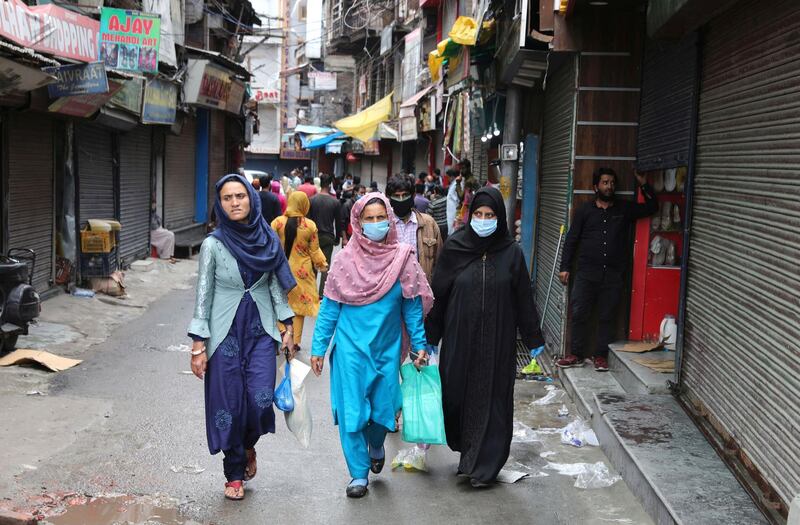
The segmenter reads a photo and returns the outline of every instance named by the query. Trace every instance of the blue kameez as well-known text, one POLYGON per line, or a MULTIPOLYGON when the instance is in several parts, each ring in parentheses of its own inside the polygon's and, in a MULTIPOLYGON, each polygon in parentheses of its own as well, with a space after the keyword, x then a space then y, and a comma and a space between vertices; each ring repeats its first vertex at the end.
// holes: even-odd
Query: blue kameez
POLYGON ((334 422, 338 426, 344 454, 351 476, 356 479, 366 479, 369 468, 369 451, 382 448, 386 432, 395 428, 395 415, 401 408, 402 401, 399 383, 402 323, 404 322, 411 339, 412 349, 424 349, 426 345, 423 323, 423 308, 421 298, 407 299, 403 297, 399 280, 384 297, 373 303, 359 306, 350 305, 324 298, 316 322, 312 350, 312 356, 324 356, 329 345, 333 339, 330 358, 331 382, 331 400, 334 422))

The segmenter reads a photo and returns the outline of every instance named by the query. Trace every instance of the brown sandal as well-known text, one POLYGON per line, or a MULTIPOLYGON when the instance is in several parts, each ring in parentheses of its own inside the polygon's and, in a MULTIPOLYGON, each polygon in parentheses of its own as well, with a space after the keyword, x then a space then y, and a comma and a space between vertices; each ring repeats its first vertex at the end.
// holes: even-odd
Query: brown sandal
POLYGON ((235 481, 227 482, 225 484, 226 493, 225 491, 225 498, 232 500, 238 501, 244 499, 244 482, 240 480, 235 481), (227 492, 227 488, 231 488, 235 489, 235 496, 230 496, 227 492))
POLYGON ((249 481, 255 477, 257 473, 256 451, 253 447, 252 449, 246 449, 247 461, 247 465, 245 471, 245 475, 244 480, 249 481))

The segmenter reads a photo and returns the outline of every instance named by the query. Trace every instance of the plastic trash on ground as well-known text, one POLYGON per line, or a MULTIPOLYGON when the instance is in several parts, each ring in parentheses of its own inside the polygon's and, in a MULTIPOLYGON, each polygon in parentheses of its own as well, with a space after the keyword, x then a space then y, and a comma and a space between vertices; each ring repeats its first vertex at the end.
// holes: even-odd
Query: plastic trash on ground
POLYGON ((557 404, 562 403, 565 399, 567 393, 563 390, 559 389, 555 389, 549 390, 547 394, 543 397, 532 402, 532 405, 537 406, 542 406, 552 404, 557 404))
POLYGON ((313 425, 309 402, 308 404, 305 388, 305 380, 312 368, 295 357, 291 362, 291 366, 286 366, 289 370, 291 385, 292 395, 294 402, 294 409, 289 412, 284 412, 285 420, 288 428, 295 436, 303 448, 308 448, 310 441, 313 425))
POLYGON ((559 417, 565 417, 569 415, 569 410, 566 404, 562 404, 562 405, 558 412, 559 417))
POLYGON ((402 468, 401 467, 408 471, 420 471, 427 472, 426 459, 426 450, 420 448, 415 445, 409 448, 400 450, 392 461, 392 469, 402 468))
POLYGON ((561 443, 581 448, 586 445, 593 446, 599 446, 597 438, 594 432, 583 419, 578 418, 567 425, 563 430, 561 434, 561 443))
POLYGON ((576 488, 585 489, 596 489, 610 487, 622 478, 618 475, 612 475, 607 466, 602 461, 592 464, 587 464, 587 468, 578 475, 574 485, 576 488))
POLYGON ((526 443, 538 441, 542 441, 538 437, 537 432, 526 425, 518 421, 514 421, 513 426, 513 430, 512 443, 526 443))

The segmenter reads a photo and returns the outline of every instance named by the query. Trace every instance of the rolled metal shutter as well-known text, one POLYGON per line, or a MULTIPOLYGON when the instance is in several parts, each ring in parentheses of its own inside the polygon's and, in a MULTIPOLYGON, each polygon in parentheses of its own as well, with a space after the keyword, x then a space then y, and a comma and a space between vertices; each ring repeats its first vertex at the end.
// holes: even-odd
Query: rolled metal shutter
POLYGON ((122 227, 120 234, 120 254, 123 266, 127 266, 136 259, 147 257, 149 252, 149 227, 151 191, 151 128, 142 126, 120 137, 120 220, 122 227))
POLYGON ((540 197, 535 250, 536 273, 535 278, 535 301, 540 318, 544 312, 543 334, 551 350, 557 354, 561 351, 563 343, 565 300, 564 287, 552 277, 553 262, 560 263, 560 253, 556 253, 561 225, 567 223, 570 195, 573 141, 575 124, 576 76, 574 56, 549 78, 545 95, 545 109, 542 138, 542 149, 540 197), (550 291, 548 300, 548 287, 550 291))
POLYGON ((115 193, 114 176, 112 157, 112 132, 108 129, 88 124, 79 124, 77 128, 78 172, 79 210, 81 226, 85 225, 87 219, 116 219, 115 193))
POLYGON ((638 139, 637 168, 641 172, 683 166, 688 165, 694 95, 697 83, 697 56, 698 50, 696 33, 692 33, 678 43, 648 40, 645 54, 638 139))
POLYGON ((742 2, 710 23, 704 42, 692 215, 682 373, 682 385, 691 402, 701 405, 719 431, 736 446, 786 504, 800 491, 800 372, 800 202, 800 60, 800 4, 792 0, 772 3, 768 11, 755 1, 742 2))
POLYGON ((47 116, 33 113, 11 115, 8 149, 8 190, 9 248, 27 248, 35 251, 37 259, 33 279, 35 288, 40 292, 48 289, 53 279, 54 263, 54 213, 55 207, 54 176, 53 121, 47 116))
POLYGON ((187 116, 180 135, 168 134, 166 139, 165 160, 164 220, 166 229, 174 229, 194 223, 196 194, 195 173, 195 119, 187 116))
POLYGON ((223 112, 219 111, 210 111, 210 133, 209 176, 209 211, 213 208, 213 204, 215 200, 215 186, 218 180, 222 178, 226 173, 226 135, 225 116, 223 112))

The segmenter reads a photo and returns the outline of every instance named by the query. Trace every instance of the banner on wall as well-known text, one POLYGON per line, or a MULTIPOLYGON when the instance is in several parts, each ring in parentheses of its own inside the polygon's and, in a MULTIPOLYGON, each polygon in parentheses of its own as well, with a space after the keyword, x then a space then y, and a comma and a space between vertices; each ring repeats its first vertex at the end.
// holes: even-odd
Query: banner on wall
POLYGON ((158 71, 158 65, 160 34, 160 15, 136 11, 104 7, 101 12, 99 49, 100 57, 107 67, 120 70, 149 72, 154 73, 158 71))
POLYGON ((337 77, 336 72, 331 72, 313 71, 308 73, 310 89, 317 91, 336 91, 337 87, 337 77))
POLYGON ((123 109, 137 115, 141 115, 143 91, 143 81, 140 79, 131 79, 124 82, 123 86, 109 101, 108 105, 116 108, 123 109))
POLYGON ((158 79, 152 79, 147 81, 144 92, 143 100, 141 121, 145 124, 157 124, 170 125, 174 123, 176 118, 176 107, 178 96, 178 90, 176 85, 170 82, 158 79))
POLYGON ((0 0, 0 36, 35 51, 85 62, 95 62, 97 58, 97 42, 100 24, 97 20, 51 4, 30 7, 20 0, 0 0))
POLYGON ((41 69, 46 73, 53 75, 58 79, 55 83, 48 85, 48 91, 50 98, 55 98, 87 94, 107 93, 108 89, 108 81, 103 63, 99 62, 88 64, 78 64, 55 67, 46 67, 41 69))
POLYGON ((56 100, 48 107, 47 111, 75 117, 86 118, 90 117, 95 113, 113 97, 122 87, 123 83, 110 80, 108 82, 109 88, 107 92, 73 96, 63 97, 56 100))
POLYGON ((212 109, 217 109, 227 111, 236 114, 240 112, 245 90, 244 83, 234 78, 230 72, 224 68, 204 59, 189 59, 184 87, 185 101, 189 104, 193 104, 212 109))

